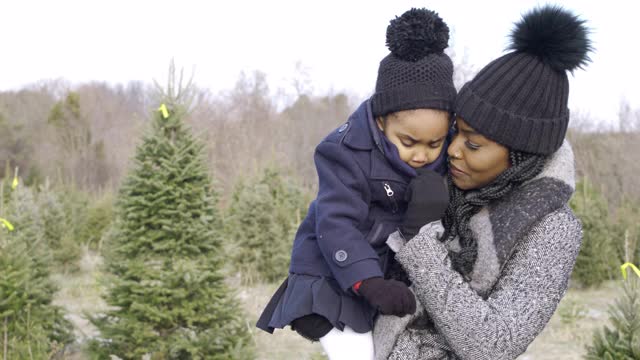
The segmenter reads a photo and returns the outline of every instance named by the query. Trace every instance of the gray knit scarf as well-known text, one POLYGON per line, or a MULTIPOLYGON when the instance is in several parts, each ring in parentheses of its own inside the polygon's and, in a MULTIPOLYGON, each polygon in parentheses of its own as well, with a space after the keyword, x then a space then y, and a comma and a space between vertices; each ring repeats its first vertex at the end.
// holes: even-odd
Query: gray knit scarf
POLYGON ((473 246, 475 254, 471 270, 465 273, 471 282, 471 286, 482 295, 486 294, 497 279, 500 271, 511 254, 517 240, 523 237, 531 227, 545 216, 567 203, 573 192, 574 182, 572 171, 570 175, 571 179, 564 179, 569 168, 573 168, 573 155, 567 143, 549 159, 545 163, 537 176, 520 184, 505 195, 492 201, 488 204, 478 208, 468 221, 468 229, 472 242, 463 243, 459 236, 449 240, 450 256, 454 259, 465 247, 473 246), (570 166, 565 165, 566 158, 570 158, 570 166))
POLYGON ((545 156, 514 151, 509 152, 510 167, 489 184, 477 190, 465 191, 461 190, 454 185, 451 176, 447 178, 450 191, 450 203, 443 219, 443 224, 445 231, 441 241, 451 240, 458 237, 461 248, 459 252, 450 252, 453 268, 468 278, 477 257, 477 242, 468 226, 470 218, 480 211, 482 207, 496 200, 503 198, 524 182, 532 179, 542 171, 546 158, 545 156))

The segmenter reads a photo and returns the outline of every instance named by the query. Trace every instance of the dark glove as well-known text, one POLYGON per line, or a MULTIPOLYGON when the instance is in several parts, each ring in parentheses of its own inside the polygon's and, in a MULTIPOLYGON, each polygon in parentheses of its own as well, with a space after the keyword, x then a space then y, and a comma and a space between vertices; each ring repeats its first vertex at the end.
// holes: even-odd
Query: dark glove
POLYGON ((386 280, 380 277, 363 280, 357 292, 362 295, 372 306, 380 311, 380 313, 387 315, 393 315, 401 317, 406 315, 415 313, 416 309, 416 301, 414 295, 404 283, 394 280, 386 280))
POLYGON ((405 201, 408 201, 408 206, 404 220, 400 226, 400 230, 405 239, 409 240, 417 234, 422 226, 442 218, 447 208, 449 201, 449 196, 447 186, 444 178, 434 171, 423 168, 416 169, 418 175, 412 179, 405 193, 405 201))
POLYGON ((323 316, 314 313, 296 319, 291 322, 291 329, 295 331, 306 339, 313 341, 318 341, 333 329, 333 325, 323 316))
POLYGON ((390 257, 389 262, 386 269, 384 279, 392 279, 400 281, 408 286, 412 284, 407 274, 400 263, 395 259, 395 254, 390 257))

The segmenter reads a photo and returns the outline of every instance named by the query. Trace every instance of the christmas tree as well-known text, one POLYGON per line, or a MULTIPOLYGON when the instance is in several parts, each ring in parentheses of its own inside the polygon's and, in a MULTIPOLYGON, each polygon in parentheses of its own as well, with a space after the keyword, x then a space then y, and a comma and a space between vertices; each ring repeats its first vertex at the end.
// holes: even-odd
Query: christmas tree
POLYGON ((571 277, 576 280, 583 286, 596 286, 616 275, 616 265, 623 261, 617 255, 613 246, 614 240, 611 235, 613 232, 607 202, 603 195, 597 191, 587 179, 584 179, 577 184, 575 193, 571 199, 570 204, 574 212, 581 220, 584 232, 582 245, 571 277))
POLYGON ((609 360, 640 360, 640 282, 636 279, 630 279, 625 282, 621 298, 616 300, 615 305, 609 309, 611 328, 605 326, 602 330, 595 333, 593 345, 587 348, 588 353, 586 358, 590 360, 602 359, 609 360))
POLYGON ((133 168, 124 181, 115 204, 115 219, 105 243, 106 250, 105 263, 109 275, 107 303, 115 308, 93 321, 101 333, 100 338, 92 343, 91 348, 99 358, 107 359, 112 354, 124 359, 139 359, 144 356, 154 359, 246 359, 252 357, 247 324, 239 315, 239 308, 220 275, 221 259, 220 222, 216 208, 217 197, 202 160, 203 145, 192 136, 183 123, 187 107, 178 96, 173 96, 171 78, 169 90, 160 111, 155 112, 151 129, 137 149, 133 168))
POLYGON ((273 166, 267 166, 258 177, 238 184, 233 194, 226 221, 226 231, 228 250, 234 268, 242 274, 242 278, 245 283, 282 281, 288 273, 291 249, 297 228, 306 213, 308 200, 301 188, 289 179, 284 177, 281 170, 273 166))
POLYGON ((50 279, 49 249, 45 241, 41 214, 37 206, 33 192, 27 187, 20 186, 11 191, 8 201, 0 200, 0 217, 8 219, 12 229, 7 225, 0 229, 0 311, 2 354, 2 359, 46 359, 61 349, 72 340, 70 323, 64 319, 62 311, 59 307, 51 305, 56 288, 50 279))
POLYGON ((76 230, 78 219, 86 210, 87 206, 76 206, 77 210, 73 213, 67 210, 65 205, 71 203, 77 203, 74 196, 71 196, 60 189, 53 189, 48 180, 40 188, 38 199, 38 206, 42 214, 42 226, 47 244, 51 250, 51 259, 50 264, 59 271, 65 272, 78 269, 78 260, 80 259, 82 252, 76 230))

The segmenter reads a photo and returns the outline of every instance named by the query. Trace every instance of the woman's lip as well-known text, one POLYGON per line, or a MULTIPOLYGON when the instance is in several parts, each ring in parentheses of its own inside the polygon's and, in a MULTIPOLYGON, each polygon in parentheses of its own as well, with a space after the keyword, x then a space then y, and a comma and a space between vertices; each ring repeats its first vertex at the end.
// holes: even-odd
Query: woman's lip
POLYGON ((454 165, 450 163, 450 172, 451 172, 453 176, 457 176, 466 175, 466 173, 458 168, 454 165))

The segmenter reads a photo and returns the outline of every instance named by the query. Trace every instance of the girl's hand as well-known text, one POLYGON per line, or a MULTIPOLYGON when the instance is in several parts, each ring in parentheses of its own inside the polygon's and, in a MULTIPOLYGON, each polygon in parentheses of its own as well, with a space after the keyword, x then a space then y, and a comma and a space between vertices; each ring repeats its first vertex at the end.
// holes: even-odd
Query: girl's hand
POLYGON ((383 315, 393 315, 401 317, 406 315, 415 313, 416 309, 416 301, 414 295, 405 284, 399 281, 390 279, 386 280, 381 277, 376 277, 363 280, 357 292, 364 297, 371 305, 380 311, 383 315))

